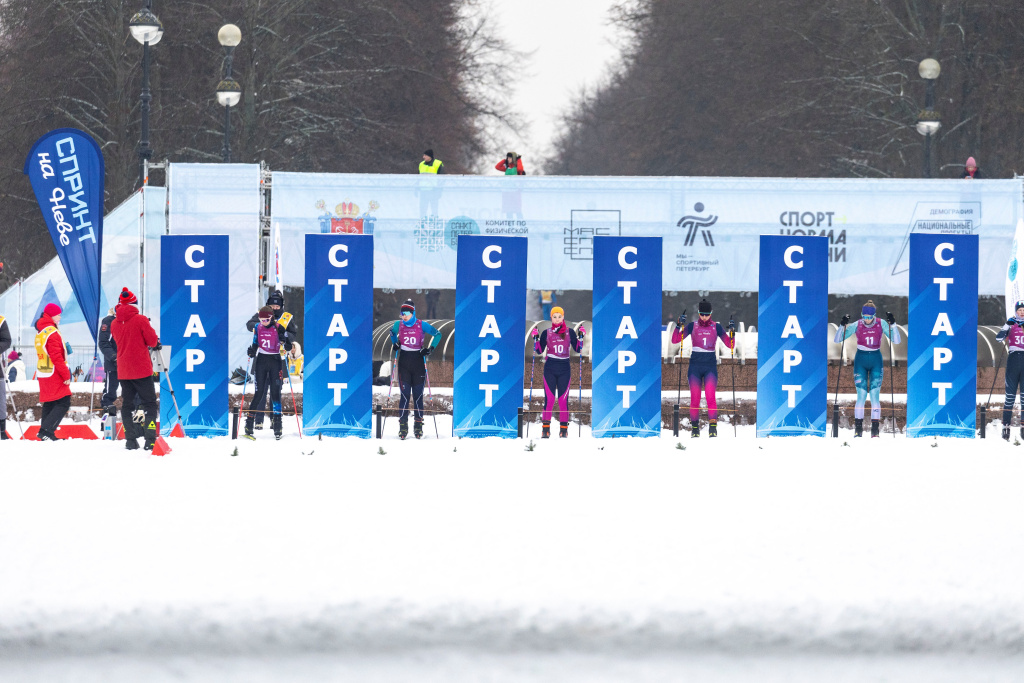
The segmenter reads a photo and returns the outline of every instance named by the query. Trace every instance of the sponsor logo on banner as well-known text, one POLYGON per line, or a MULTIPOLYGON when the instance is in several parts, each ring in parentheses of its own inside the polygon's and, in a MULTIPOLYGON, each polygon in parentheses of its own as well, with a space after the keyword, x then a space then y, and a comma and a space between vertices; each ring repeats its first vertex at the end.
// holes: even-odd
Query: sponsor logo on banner
POLYGON ((949 235, 911 234, 909 240, 909 282, 907 435, 911 437, 946 436, 973 438, 976 424, 977 367, 978 236, 974 235, 949 235))
POLYGON ((658 237, 599 237, 594 240, 593 287, 592 377, 592 427, 594 437, 635 436, 659 436, 661 431, 661 359, 662 239, 658 237))
POLYGON ((319 199, 314 207, 323 212, 319 217, 320 233, 345 234, 362 234, 373 235, 376 218, 370 214, 380 208, 379 203, 373 199, 369 202, 367 211, 360 214, 360 206, 347 199, 334 207, 334 214, 327 210, 325 200, 319 199))
MULTIPOLYGON (((677 227, 687 230, 686 236, 684 242, 684 246, 689 247, 694 245, 699 230, 705 246, 714 247, 714 241, 711 228, 718 220, 718 215, 703 216, 695 215, 686 215, 677 222, 677 227)), ((703 212, 705 208, 703 204, 699 202, 694 205, 694 212, 698 214, 703 212)))
POLYGON ((305 280, 303 406, 303 432, 308 435, 371 437, 372 421, 373 237, 356 235, 307 235, 305 239, 305 280))
POLYGON ((570 226, 564 230, 563 245, 563 253, 573 260, 594 260, 594 239, 597 237, 621 235, 621 210, 572 210, 570 214, 570 226))
POLYGON ((828 292, 824 284, 828 279, 828 241, 826 237, 761 235, 760 239, 759 266, 757 405, 757 437, 810 435, 824 436, 827 404, 827 346, 821 342, 828 336, 828 292))
POLYGON ((456 251, 458 247, 458 240, 461 235, 476 235, 480 234, 480 229, 477 223, 471 218, 464 216, 458 216, 446 222, 445 229, 445 239, 449 248, 456 251))
POLYGON ((900 249, 895 260, 892 271, 893 275, 904 273, 909 269, 908 247, 911 234, 958 234, 965 235, 974 234, 981 223, 981 202, 919 202, 915 208, 900 249))
MULTIPOLYGON (((228 405, 228 291, 229 237, 225 235, 163 235, 161 239, 161 282, 160 337, 162 345, 170 350, 169 375, 182 416, 182 426, 187 436, 212 436, 227 435, 229 426, 228 405)), ((161 376, 161 434, 167 435, 176 422, 175 408, 165 376, 161 376)))
POLYGON ((454 388, 454 434, 460 437, 477 437, 496 436, 514 439, 517 435, 518 408, 523 407, 527 240, 519 237, 464 236, 459 237, 456 288, 456 322, 454 388))
POLYGON ((37 140, 27 156, 23 172, 28 176, 59 258, 94 340, 98 340, 97 331, 100 318, 103 209, 104 191, 104 161, 98 145, 88 134, 74 128, 64 128, 49 132, 37 140))

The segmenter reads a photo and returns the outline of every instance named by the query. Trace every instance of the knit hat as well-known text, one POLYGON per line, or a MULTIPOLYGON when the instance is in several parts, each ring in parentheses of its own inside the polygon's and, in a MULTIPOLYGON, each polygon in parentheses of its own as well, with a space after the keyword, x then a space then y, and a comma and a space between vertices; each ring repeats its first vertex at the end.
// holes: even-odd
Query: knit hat
POLYGON ((429 158, 434 158, 434 151, 431 149, 427 149, 424 153, 424 155, 431 157, 429 158))
POLYGON ((411 299, 407 299, 401 306, 400 312, 404 314, 407 312, 415 314, 416 307, 411 299))
POLYGON ((277 290, 273 290, 269 295, 266 303, 269 306, 277 305, 283 308, 285 303, 283 293, 277 290))
POLYGON ((10 362, 14 362, 20 358, 20 354, 16 350, 12 349, 8 355, 8 359, 10 362))
POLYGON ((977 167, 976 159, 972 156, 967 159, 965 166, 970 167, 972 166, 977 167))
POLYGON ((262 319, 267 318, 272 318, 274 313, 273 309, 269 306, 262 306, 258 313, 258 317, 262 319))
POLYGON ((137 303, 137 297, 125 286, 119 296, 119 304, 133 304, 137 303))
POLYGON ((551 310, 551 315, 556 314, 556 313, 564 316, 564 310, 559 306, 554 306, 551 310))
POLYGON ((44 314, 51 317, 62 314, 62 308, 58 304, 54 303, 48 303, 44 308, 44 314))
POLYGON ((702 299, 698 306, 698 310, 699 314, 704 314, 708 315, 712 313, 713 309, 711 303, 706 300, 707 299, 702 299))

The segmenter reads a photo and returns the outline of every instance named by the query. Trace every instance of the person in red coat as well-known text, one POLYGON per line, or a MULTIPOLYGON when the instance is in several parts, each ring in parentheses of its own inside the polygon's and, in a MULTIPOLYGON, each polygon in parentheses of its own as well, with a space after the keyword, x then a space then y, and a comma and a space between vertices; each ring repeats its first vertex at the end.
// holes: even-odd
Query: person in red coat
POLYGON ((40 388, 40 402, 42 406, 41 420, 38 438, 42 441, 53 441, 58 439, 54 433, 71 406, 71 373, 66 361, 65 344, 58 327, 62 312, 61 307, 55 303, 48 303, 44 308, 43 314, 35 324, 37 331, 35 346, 38 358, 37 376, 40 388))
POLYGON ((132 450, 139 448, 137 438, 144 435, 144 450, 153 450, 156 438, 156 421, 158 413, 158 406, 153 379, 153 367, 149 349, 161 349, 159 339, 148 318, 140 313, 137 307, 137 297, 126 288, 122 289, 115 311, 115 319, 111 324, 111 333, 117 348, 117 373, 122 392, 122 422, 125 428, 126 448, 132 450), (133 412, 132 408, 137 401, 139 405, 133 412))
POLYGON ((495 166, 496 170, 500 171, 506 175, 526 175, 522 161, 522 157, 514 152, 508 152, 505 159, 498 162, 495 166))

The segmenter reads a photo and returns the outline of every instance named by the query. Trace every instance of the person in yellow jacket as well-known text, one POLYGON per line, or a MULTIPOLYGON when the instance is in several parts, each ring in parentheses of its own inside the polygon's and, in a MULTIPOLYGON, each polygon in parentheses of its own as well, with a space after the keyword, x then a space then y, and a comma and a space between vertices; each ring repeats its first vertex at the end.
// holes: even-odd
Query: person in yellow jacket
POLYGON ((48 303, 44 308, 43 316, 34 324, 38 333, 35 339, 35 346, 38 358, 37 378, 39 382, 42 411, 38 439, 42 441, 53 441, 58 439, 54 433, 71 406, 71 373, 66 360, 66 347, 58 328, 62 312, 61 307, 55 303, 48 303))
POLYGON ((432 149, 427 149, 423 154, 423 159, 419 166, 419 174, 441 174, 445 173, 442 160, 434 158, 434 153, 432 149))

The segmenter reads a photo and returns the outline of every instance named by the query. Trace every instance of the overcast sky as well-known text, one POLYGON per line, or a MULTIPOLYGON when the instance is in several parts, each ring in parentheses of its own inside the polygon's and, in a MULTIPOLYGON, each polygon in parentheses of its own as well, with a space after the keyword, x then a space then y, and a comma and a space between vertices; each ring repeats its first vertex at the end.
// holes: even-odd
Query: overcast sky
MULTIPOLYGON (((615 35, 608 21, 608 11, 617 0, 485 0, 495 28, 511 46, 530 55, 518 70, 521 77, 511 101, 528 123, 513 150, 523 155, 527 173, 536 173, 536 161, 548 151, 556 131, 558 118, 568 107, 573 97, 583 86, 598 83, 619 54, 613 40, 615 35)), ((493 163, 497 163, 503 156, 504 149, 495 153, 493 163)))

